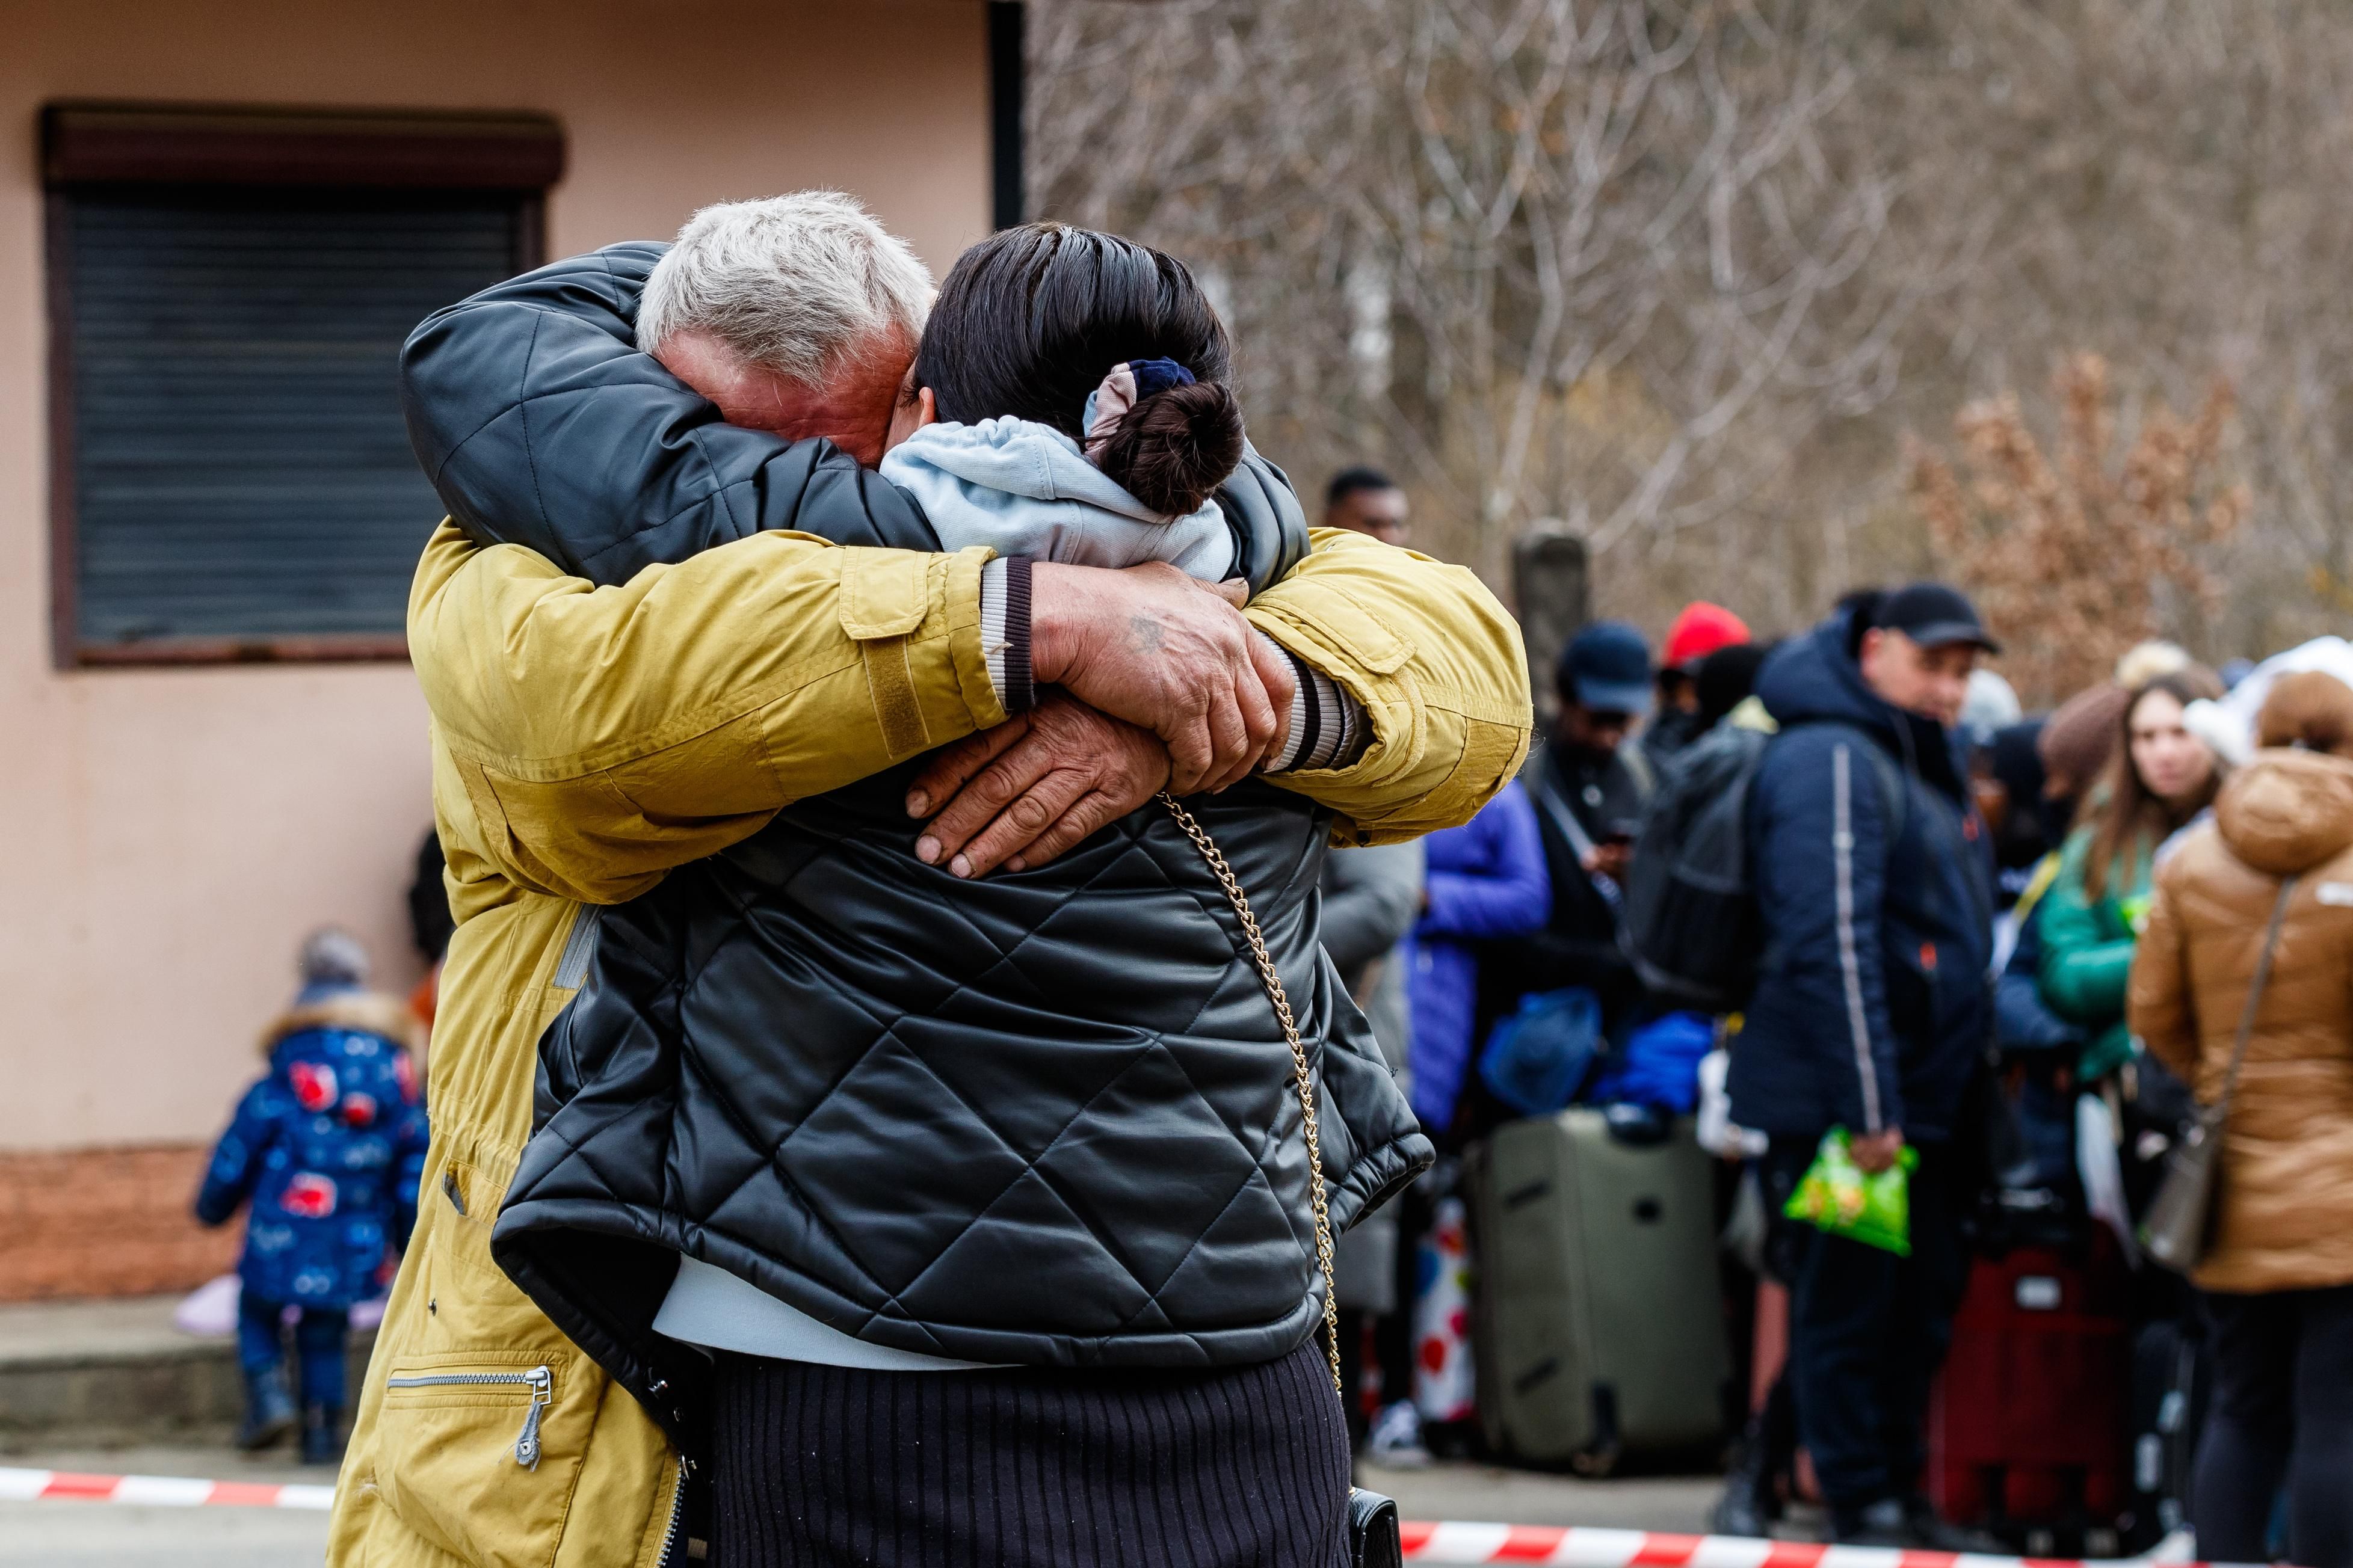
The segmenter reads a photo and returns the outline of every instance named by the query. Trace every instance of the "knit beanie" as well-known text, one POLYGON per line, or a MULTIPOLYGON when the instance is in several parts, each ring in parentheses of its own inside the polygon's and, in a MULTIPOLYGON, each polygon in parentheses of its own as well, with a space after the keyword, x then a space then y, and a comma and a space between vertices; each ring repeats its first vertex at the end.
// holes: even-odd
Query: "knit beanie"
POLYGON ((299 961, 301 985, 306 992, 322 989, 355 989, 365 985, 371 968, 366 950, 353 935, 338 928, 325 927, 313 931, 303 942, 299 961))
POLYGON ((2053 711, 2044 724, 2036 746, 2049 780, 2067 795, 2077 795, 2094 783, 2116 750, 2131 695, 2125 687, 2104 683, 2075 694, 2053 711))
POLYGON ((1702 660, 1726 647, 1747 644, 1752 637, 1748 626, 1736 613, 1712 603, 1698 600, 1684 606, 1669 626, 1660 661, 1662 668, 1689 671, 1702 660))

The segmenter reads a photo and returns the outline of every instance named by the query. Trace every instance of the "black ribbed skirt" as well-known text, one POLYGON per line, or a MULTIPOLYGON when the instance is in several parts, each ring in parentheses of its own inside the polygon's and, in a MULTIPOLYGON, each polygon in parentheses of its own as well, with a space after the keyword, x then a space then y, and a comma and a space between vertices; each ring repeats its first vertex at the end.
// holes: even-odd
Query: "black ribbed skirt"
POLYGON ((1334 1568, 1343 1561, 1350 1451, 1320 1337, 1272 1363, 1208 1372, 871 1372, 722 1354, 717 1359, 712 1436, 714 1568, 1334 1568))

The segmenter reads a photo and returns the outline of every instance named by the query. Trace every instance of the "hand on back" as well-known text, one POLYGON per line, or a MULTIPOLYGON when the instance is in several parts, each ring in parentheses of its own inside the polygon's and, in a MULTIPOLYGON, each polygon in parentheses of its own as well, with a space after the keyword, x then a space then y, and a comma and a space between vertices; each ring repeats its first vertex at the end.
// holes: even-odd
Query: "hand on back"
POLYGON ((935 802, 947 801, 917 841, 916 853, 928 864, 944 864, 958 877, 977 877, 1003 863, 1016 871, 1044 863, 1150 800, 1169 781, 1169 752, 1151 732, 1098 712, 1061 692, 1050 692, 1030 712, 941 750, 911 788, 908 808, 919 816, 935 802))

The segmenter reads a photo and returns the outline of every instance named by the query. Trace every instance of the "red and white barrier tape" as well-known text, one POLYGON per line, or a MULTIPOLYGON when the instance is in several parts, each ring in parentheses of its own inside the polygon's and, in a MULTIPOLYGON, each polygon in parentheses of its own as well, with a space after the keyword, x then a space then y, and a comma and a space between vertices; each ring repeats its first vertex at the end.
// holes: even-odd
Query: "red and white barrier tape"
POLYGON ((269 1484, 173 1477, 99 1475, 41 1469, 0 1468, 0 1501, 65 1500, 166 1507, 235 1506, 322 1510, 332 1508, 334 1488, 326 1485, 269 1484))
MULTIPOLYGON (((1563 1568, 2092 1568, 2089 1564, 2051 1560, 1820 1544, 1737 1537, 1705 1536, 1584 1527, 1570 1528, 1453 1521, 1408 1521, 1402 1524, 1404 1556, 1408 1563, 1456 1564, 1539 1563, 1563 1568)), ((2215 1563, 2193 1568, 2223 1568, 2215 1563)))
MULTIPOLYGON (((1582 1527, 1556 1527, 1458 1521, 1407 1521, 1401 1526, 1405 1559, 1409 1563, 1440 1564, 1532 1563, 1564 1568, 2092 1568, 2059 1560, 1971 1555, 1582 1527)), ((170 1477, 100 1475, 0 1467, 0 1501, 62 1500, 164 1507, 236 1506, 323 1510, 332 1506, 332 1486, 256 1483, 170 1477)), ((2168 1568, 2221 1568, 2225 1565, 2183 1564, 2168 1568)))

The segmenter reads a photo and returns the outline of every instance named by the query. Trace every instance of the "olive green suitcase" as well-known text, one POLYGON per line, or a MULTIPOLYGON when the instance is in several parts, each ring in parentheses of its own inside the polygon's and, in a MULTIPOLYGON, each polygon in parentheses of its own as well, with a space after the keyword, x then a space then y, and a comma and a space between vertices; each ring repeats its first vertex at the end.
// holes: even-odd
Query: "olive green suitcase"
POLYGON ((1474 1344, 1481 1419, 1490 1449, 1523 1460, 1605 1474, 1623 1457, 1709 1456, 1724 1436, 1732 1366, 1725 1337, 1715 1239, 1713 1170, 1685 1119, 1665 1142, 1638 1147, 1610 1138, 1600 1111, 1575 1107, 1556 1116, 1508 1123, 1472 1160, 1472 1181, 1479 1276, 1474 1344))

